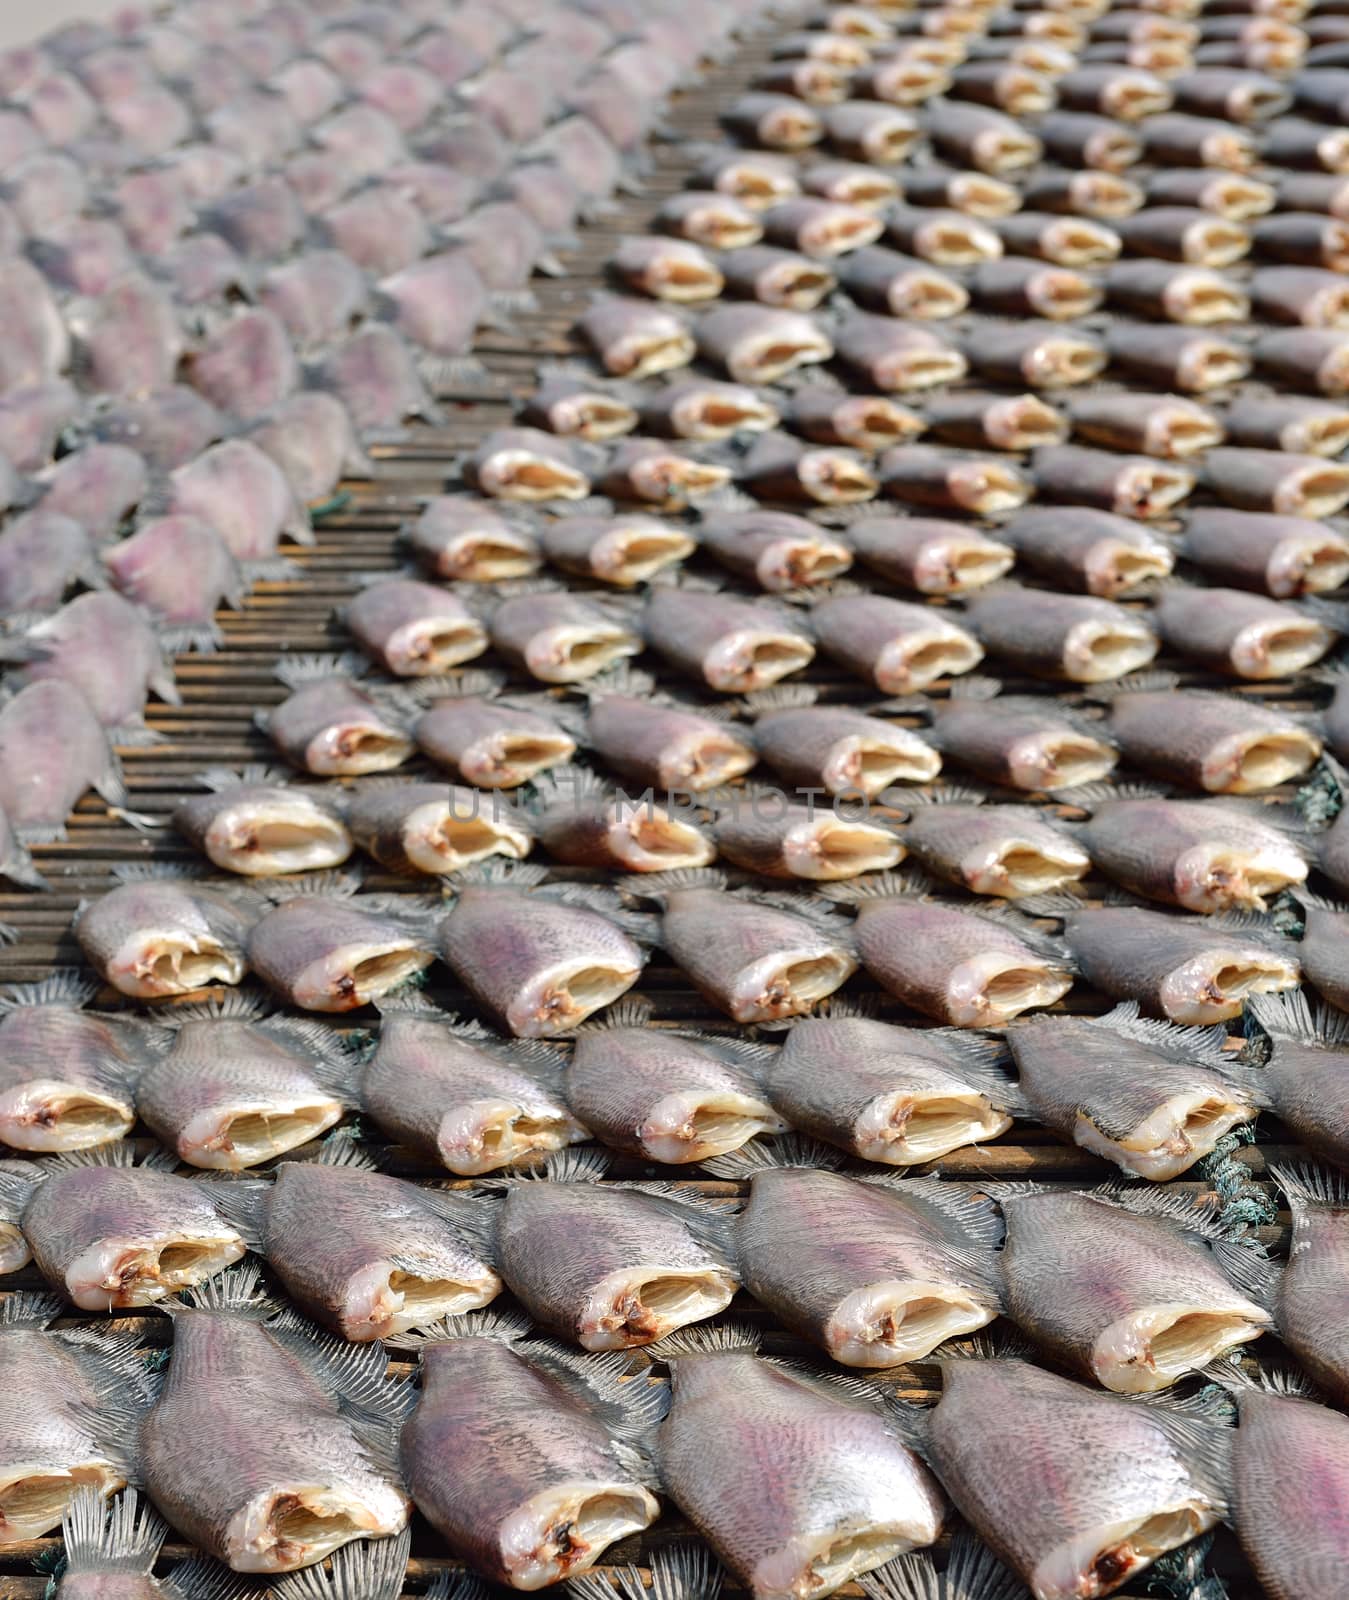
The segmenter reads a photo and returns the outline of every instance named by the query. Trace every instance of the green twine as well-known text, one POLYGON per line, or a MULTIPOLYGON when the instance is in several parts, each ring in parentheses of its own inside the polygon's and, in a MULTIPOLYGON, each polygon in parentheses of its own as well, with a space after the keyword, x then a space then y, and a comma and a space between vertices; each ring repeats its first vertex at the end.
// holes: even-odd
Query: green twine
POLYGON ((1253 1182, 1245 1165, 1235 1159, 1235 1153, 1241 1146, 1255 1143, 1255 1130, 1253 1124, 1243 1124, 1222 1136, 1209 1154, 1196 1163, 1194 1171, 1212 1184, 1223 1203, 1219 1212, 1219 1220, 1224 1227, 1255 1226, 1273 1223, 1277 1218, 1277 1208, 1266 1192, 1253 1182))
POLYGON ((1303 938, 1305 931, 1305 914, 1303 908, 1291 894, 1285 892, 1280 894, 1271 904, 1269 914, 1273 930, 1287 938, 1299 941, 1303 938))
POLYGON ((338 490, 328 500, 309 507, 311 521, 320 519, 343 509, 351 503, 352 497, 350 491, 338 490))
POLYGON ((1345 804, 1345 796, 1334 774, 1323 764, 1317 767, 1308 780, 1296 793, 1293 802, 1308 825, 1319 829, 1326 827, 1338 816, 1345 804))
POLYGON ((1146 1587, 1149 1593, 1167 1596, 1171 1600, 1229 1600, 1227 1590, 1219 1578, 1205 1570, 1214 1535, 1209 1534, 1179 1549, 1168 1552, 1154 1563, 1147 1576, 1146 1587))
POLYGON ((43 1600, 55 1600, 59 1586, 67 1565, 67 1561, 64 1548, 58 1544, 39 1553, 32 1561, 32 1566, 38 1573, 47 1575, 48 1580, 43 1593, 43 1600))

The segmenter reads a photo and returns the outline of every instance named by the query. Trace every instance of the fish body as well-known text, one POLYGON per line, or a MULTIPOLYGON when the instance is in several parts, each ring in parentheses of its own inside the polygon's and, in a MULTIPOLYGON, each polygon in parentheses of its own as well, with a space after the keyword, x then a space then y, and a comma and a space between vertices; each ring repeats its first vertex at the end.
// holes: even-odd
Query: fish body
POLYGON ((111 804, 123 804, 126 798, 119 762, 103 724, 79 690, 61 678, 48 678, 30 685, 0 707, 0 805, 19 842, 64 838, 67 816, 90 787, 111 804))
POLYGON ((955 804, 919 805, 911 811, 902 835, 905 848, 928 869, 972 892, 1015 899, 1029 894, 1050 893, 1075 883, 1091 869, 1090 857, 1070 835, 1048 823, 1038 811, 1028 807, 955 804))
POLYGON ((359 1007, 394 989, 428 966, 434 958, 407 922, 385 914, 382 909, 365 910, 358 900, 315 893, 300 893, 267 911, 249 930, 247 949, 249 966, 277 995, 306 1010, 337 1013, 359 1007))
POLYGON ((1340 1308, 1343 1303, 1343 1276, 1349 1244, 1349 1209, 1343 1177, 1322 1170, 1298 1169, 1276 1173, 1292 1214, 1293 1233, 1288 1263, 1279 1279, 1274 1307, 1279 1333, 1317 1383, 1342 1404, 1349 1389, 1349 1342, 1340 1308))
POLYGON ((126 881, 83 908, 74 927, 76 936, 90 964, 120 992, 141 999, 157 999, 206 987, 213 983, 238 984, 245 970, 244 943, 257 912, 244 897, 185 878, 154 876, 126 881))
POLYGON ((460 694, 435 700, 411 728, 416 745, 435 763, 453 769, 477 788, 514 788, 552 765, 569 760, 576 752, 576 742, 560 723, 532 707, 477 694, 460 694))
POLYGON ((1214 794, 1249 794, 1272 788, 1307 772, 1319 756, 1319 742, 1314 733, 1290 716, 1259 701, 1202 690, 1141 689, 1119 694, 1111 702, 1110 732, 1130 762, 1166 780, 1214 794))
POLYGON ((487 632, 480 621, 457 596, 438 587, 409 579, 391 578, 369 585, 347 606, 345 620, 361 646, 392 674, 407 677, 438 675, 482 653, 487 647, 487 632))
POLYGON ((376 702, 327 659, 321 657, 313 670, 289 674, 294 691, 267 716, 267 731, 275 747, 296 766, 317 776, 351 776, 388 771, 404 762, 412 752, 412 739, 382 711, 376 702))

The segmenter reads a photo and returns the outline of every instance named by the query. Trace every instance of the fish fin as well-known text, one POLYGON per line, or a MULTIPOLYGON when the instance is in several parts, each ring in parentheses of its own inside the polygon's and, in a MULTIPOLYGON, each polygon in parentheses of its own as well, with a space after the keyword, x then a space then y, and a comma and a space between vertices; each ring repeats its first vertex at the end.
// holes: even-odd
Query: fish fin
POLYGON ((1109 1012, 1091 1020, 1091 1025, 1111 1030, 1145 1045, 1169 1060, 1184 1064, 1200 1061, 1209 1067, 1228 1072, 1234 1063, 1224 1052, 1227 1030, 1220 1024, 1203 1027, 1181 1025, 1143 1016, 1136 1001, 1127 1000, 1119 1003, 1109 1012))
POLYGON ((807 684, 780 684, 769 688, 748 693, 740 698, 739 704, 752 716, 784 710, 809 708, 816 704, 819 697, 818 687, 807 684))
POLYGON ((36 1331, 44 1329, 67 1309, 63 1297, 43 1292, 19 1290, 0 1299, 0 1335, 6 1330, 21 1330, 36 1331))
POLYGON ((536 812, 575 806, 585 800, 603 800, 614 793, 612 785, 601 776, 590 769, 572 763, 551 768, 534 776, 529 782, 533 792, 529 801, 529 809, 536 812))
POLYGON ((177 1564, 161 1584, 168 1600, 271 1600, 271 1591, 260 1590, 246 1578, 208 1557, 197 1556, 177 1564))
POLYGON ((821 1169, 841 1171, 847 1162, 844 1153, 800 1133, 792 1132, 771 1139, 755 1138, 736 1150, 706 1159, 700 1163, 703 1170, 722 1178, 736 1180, 748 1178, 760 1171, 783 1168, 821 1169))
POLYGON ((456 886, 467 883, 480 887, 496 887, 520 889, 530 889, 542 884, 548 876, 549 866, 540 863, 513 861, 490 860, 472 864, 455 873, 453 884, 445 886, 447 893, 452 894, 456 886))
MULTIPOLYGON (((434 1575, 425 1592, 426 1600, 491 1600, 492 1592, 484 1581, 468 1571, 442 1571, 434 1575)), ((576 1586, 585 1580, 573 1580, 565 1586, 569 1592, 580 1594, 584 1592, 576 1586)), ((611 1600, 610 1592, 606 1589, 602 1594, 597 1590, 595 1600, 611 1600)))
POLYGON ((1030 1592, 1018 1577, 967 1529, 962 1529, 953 1540, 948 1568, 939 1576, 930 1554, 916 1551, 900 1556, 858 1577, 856 1581, 870 1600, 1030 1600, 1030 1592))
POLYGON ((334 654, 295 654, 283 656, 274 670, 274 676, 286 687, 296 689, 305 684, 336 677, 359 678, 368 670, 369 664, 359 652, 348 651, 334 654))
POLYGON ((587 1355, 551 1341, 537 1341, 519 1348, 516 1353, 560 1382, 602 1421, 608 1431, 617 1439, 630 1445, 648 1440, 669 1408, 670 1394, 668 1384, 649 1382, 649 1370, 644 1363, 634 1363, 631 1353, 618 1351, 587 1355))
POLYGON ((1000 1211, 992 1199, 970 1186, 935 1176, 909 1177, 900 1172, 880 1171, 861 1175, 858 1181, 890 1189, 935 1215, 935 1220, 950 1243, 975 1248, 972 1255, 983 1263, 986 1254, 1002 1244, 1004 1230, 1000 1211))
POLYGON ((626 995, 606 1008, 603 1013, 589 1019, 574 1031, 577 1035, 608 1032, 619 1029, 643 1029, 649 1026, 654 1010, 654 1003, 646 997, 637 995, 626 995))
POLYGON ((1270 1174, 1291 1204, 1296 1203, 1305 1208, 1349 1208, 1349 1176, 1329 1168, 1306 1163, 1289 1165, 1279 1164, 1269 1166, 1270 1174))
POLYGON ((357 895, 362 883, 363 873, 359 865, 341 870, 328 870, 309 873, 299 877, 255 878, 247 885, 251 891, 276 904, 295 899, 310 897, 349 899, 357 895))
POLYGON ((397 1600, 402 1591, 410 1553, 411 1531, 409 1526, 393 1537, 357 1541, 343 1546, 333 1553, 329 1567, 315 1566, 288 1575, 271 1589, 272 1600, 397 1600))
POLYGON ((901 873, 883 872, 869 875, 865 878, 836 882, 823 882, 816 885, 817 892, 836 904, 851 905, 878 899, 913 899, 926 897, 934 888, 934 882, 918 868, 912 866, 901 873))
POLYGON ((382 1166, 375 1154, 367 1147, 363 1148, 358 1142, 360 1137, 359 1128, 349 1124, 335 1129, 321 1142, 317 1160, 320 1165, 353 1168, 366 1171, 379 1172, 382 1166))
MULTIPOLYGON (((568 1580, 564 1586, 566 1593, 575 1600, 647 1600, 647 1592, 640 1570, 630 1566, 625 1569, 611 1568, 590 1570, 575 1578, 568 1580)), ((684 1591, 676 1591, 671 1600, 679 1600, 684 1591)))
POLYGON ((662 1202, 674 1210, 679 1221, 700 1246, 729 1263, 734 1261, 734 1218, 741 1205, 737 1197, 707 1196, 696 1190, 661 1180, 610 1184, 610 1189, 626 1189, 662 1202))
POLYGON ((1181 680, 1179 674, 1159 669, 1134 672, 1109 682, 1088 687, 1083 694, 1085 699, 1108 704, 1118 697, 1136 693, 1152 693, 1175 691, 1180 685, 1181 680))
POLYGON ((1321 1395, 1313 1381, 1301 1370, 1290 1367, 1273 1367, 1265 1365, 1250 1369, 1243 1365, 1238 1351, 1232 1351, 1202 1370, 1202 1376, 1230 1391, 1261 1392, 1289 1397, 1321 1401, 1321 1395))
POLYGON ((594 1146, 573 1146, 549 1153, 542 1163, 513 1172, 496 1172, 478 1180, 481 1187, 495 1188, 530 1182, 592 1183, 600 1181, 606 1174, 613 1158, 611 1153, 594 1146))
POLYGON ((20 1225, 24 1213, 36 1187, 50 1174, 51 1169, 44 1163, 31 1163, 31 1170, 0 1169, 0 1220, 15 1226, 20 1225))
POLYGON ((206 1190, 211 1203, 220 1216, 235 1229, 252 1252, 265 1256, 266 1221, 274 1186, 271 1179, 223 1179, 214 1176, 196 1180, 198 1187, 206 1190))
POLYGON ((664 698, 658 693, 655 680, 651 675, 624 662, 620 663, 574 687, 588 700, 602 698, 607 695, 626 695, 638 698, 653 698, 660 704, 664 698))
MULTIPOLYGON (((897 805, 911 809, 952 805, 984 805, 991 798, 986 790, 968 786, 940 784, 929 787, 886 791, 895 794, 897 805)), ((1000 815, 1009 812, 1022 816, 1032 816, 1042 820, 1043 814, 1038 807, 1009 805, 1000 807, 1000 815)))
POLYGON ((67 1574, 150 1574, 169 1528, 150 1505, 142 1503, 136 1489, 128 1489, 109 1500, 92 1485, 82 1485, 73 1493, 62 1522, 67 1574))
POLYGON ((1211 1243, 1212 1254, 1223 1273, 1239 1290, 1264 1309, 1274 1311, 1283 1274, 1283 1265, 1270 1259, 1254 1241, 1219 1237, 1211 1243))
POLYGON ((650 1558, 651 1582, 650 1600, 718 1600, 726 1575, 709 1548, 699 1541, 685 1539, 661 1546, 650 1558))
POLYGON ((1179 1409, 1177 1403, 1160 1400, 1153 1394, 1134 1402, 1144 1405, 1156 1426, 1183 1461, 1203 1491, 1222 1515, 1226 1510, 1231 1478, 1231 1461, 1234 1433, 1229 1415, 1220 1420, 1216 1407, 1196 1396, 1178 1403, 1190 1409, 1179 1409))
POLYGON ((43 979, 33 983, 6 985, 0 993, 0 1014, 28 1007, 66 1007, 77 1009, 84 1007, 98 992, 100 983, 82 970, 64 968, 55 970, 43 979))
POLYGON ((504 674, 476 668, 459 674, 424 678, 398 686, 403 700, 412 707, 424 708, 437 700, 498 695, 506 681, 504 674))
POLYGON ((729 1323, 714 1325, 703 1323, 689 1325, 675 1330, 645 1348, 648 1355, 654 1360, 663 1361, 733 1352, 758 1352, 763 1336, 756 1328, 744 1323, 729 1323))
POLYGON ((124 748, 147 748, 163 742, 166 736, 149 727, 138 717, 106 730, 110 741, 114 746, 124 748))
POLYGON ((1119 801, 1163 798, 1171 792, 1165 784, 1140 781, 1118 783, 1103 780, 1056 790, 1053 797, 1056 804, 1068 806, 1091 813, 1103 805, 1119 801))
POLYGON ((285 1039, 302 1045, 310 1058, 305 1066, 323 1090, 350 1108, 358 1106, 357 1079, 362 1065, 359 1049, 350 1044, 344 1036, 318 1019, 286 1016, 270 1016, 262 1024, 267 1030, 281 1034, 285 1039))
POLYGON ((264 1321, 277 1314, 277 1303, 261 1287, 261 1269, 255 1262, 245 1262, 227 1269, 200 1284, 181 1291, 177 1299, 159 1302, 160 1307, 172 1313, 183 1308, 211 1312, 226 1312, 246 1317, 252 1320, 264 1321))
POLYGON ((1285 1039, 1337 1050, 1349 1045, 1349 1016, 1324 1002, 1314 1003, 1302 988, 1265 994, 1252 994, 1247 997, 1245 1014, 1273 1039, 1285 1039))
POLYGON ((1132 1184, 1110 1181, 1091 1191, 1092 1198, 1139 1216, 1171 1222, 1184 1231, 1208 1242, 1229 1237, 1230 1231, 1222 1222, 1218 1210, 1204 1203, 1200 1194, 1176 1190, 1172 1186, 1152 1184, 1132 1184))
POLYGON ((387 1337, 383 1342, 389 1348, 417 1352, 429 1345, 470 1338, 482 1338, 513 1345, 533 1332, 533 1326, 522 1311, 492 1307, 464 1314, 448 1315, 431 1324, 387 1337))
POLYGON ((729 881, 725 872, 714 868, 680 868, 663 872, 643 874, 630 874, 619 878, 617 886, 621 893, 660 904, 667 894, 683 889, 726 890, 729 881))
POLYGON ((147 1365, 147 1358, 151 1353, 140 1341, 140 1333, 111 1333, 101 1327, 61 1330, 57 1335, 72 1351, 100 1400, 113 1403, 147 1403, 154 1398, 156 1389, 147 1365))
POLYGON ((172 1029, 185 1022, 228 1020, 259 1021, 268 1017, 271 1010, 270 998, 258 991, 247 989, 229 989, 224 994, 177 1006, 161 1014, 165 1026, 172 1029))
POLYGON ((489 1261, 493 1253, 499 1204, 494 1197, 469 1194, 441 1188, 418 1186, 416 1192, 417 1201, 456 1231, 468 1245, 489 1261))
POLYGON ((801 1384, 834 1400, 873 1410, 887 1409, 888 1395, 878 1379, 857 1373, 821 1368, 807 1361, 788 1357, 761 1357, 766 1364, 788 1375, 801 1384))

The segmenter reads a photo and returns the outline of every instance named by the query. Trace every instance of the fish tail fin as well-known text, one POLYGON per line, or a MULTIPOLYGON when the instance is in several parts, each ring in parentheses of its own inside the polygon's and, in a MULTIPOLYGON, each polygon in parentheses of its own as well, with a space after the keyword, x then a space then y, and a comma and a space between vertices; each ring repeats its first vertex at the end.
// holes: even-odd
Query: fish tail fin
POLYGON ((791 1132, 773 1139, 755 1139, 735 1150, 704 1160, 701 1164, 703 1170, 721 1178, 736 1180, 750 1177, 756 1172, 778 1168, 793 1168, 841 1170, 845 1161, 843 1153, 804 1134, 791 1132))
POLYGON ((167 1525, 149 1505, 143 1505, 136 1489, 128 1489, 108 1501, 98 1489, 85 1484, 76 1489, 68 1505, 62 1524, 67 1574, 149 1574, 167 1535, 167 1525))
POLYGON ((533 1331, 533 1325, 522 1312, 494 1307, 462 1314, 448 1314, 434 1323, 403 1333, 388 1336, 383 1342, 389 1348, 418 1352, 429 1345, 471 1338, 489 1339, 510 1345, 518 1343, 533 1331))
MULTIPOLYGON (((426 1600, 490 1600, 490 1591, 482 1580, 468 1572, 442 1572, 436 1574, 425 1592, 426 1600)), ((582 1593, 576 1586, 582 1580, 575 1580, 566 1587, 573 1593, 582 1593)), ((608 1592, 602 1597, 597 1596, 595 1600, 608 1600, 608 1592)))
POLYGON ((359 1541, 345 1545, 333 1554, 330 1569, 312 1567, 284 1578, 271 1592, 275 1600, 396 1600, 402 1589, 410 1552, 410 1529, 389 1538, 359 1541))
POLYGON ((650 1563, 652 1582, 649 1600, 718 1600, 726 1574, 707 1545, 688 1538, 663 1546, 652 1556, 650 1563))
POLYGON ((916 1551, 895 1558, 856 1580, 870 1600, 955 1600, 1029 1600, 1029 1592, 1019 1578, 1004 1565, 989 1548, 965 1529, 953 1541, 950 1560, 944 1574, 939 1578, 930 1554, 916 1551))
POLYGON ((182 1292, 177 1303, 170 1301, 160 1302, 163 1307, 171 1312, 185 1308, 199 1311, 237 1314, 259 1320, 265 1319, 275 1312, 276 1304, 261 1287, 261 1271, 256 1263, 244 1262, 182 1292))
POLYGON ((235 1229, 251 1251, 265 1255, 264 1243, 267 1213, 274 1185, 269 1179, 244 1179, 236 1180, 205 1177, 194 1181, 198 1187, 205 1190, 211 1203, 220 1216, 235 1229))
POLYGON ((259 1590, 248 1578, 235 1573, 210 1557, 197 1556, 177 1564, 161 1586, 169 1600, 269 1600, 270 1591, 259 1590))
POLYGON ((693 1324, 674 1330, 646 1348, 648 1356, 664 1361, 729 1353, 757 1353, 763 1338, 758 1330, 745 1323, 728 1323, 719 1325, 693 1324))
POLYGON ((41 1292, 18 1291, 0 1300, 0 1330, 42 1330, 66 1309, 61 1296, 41 1292))

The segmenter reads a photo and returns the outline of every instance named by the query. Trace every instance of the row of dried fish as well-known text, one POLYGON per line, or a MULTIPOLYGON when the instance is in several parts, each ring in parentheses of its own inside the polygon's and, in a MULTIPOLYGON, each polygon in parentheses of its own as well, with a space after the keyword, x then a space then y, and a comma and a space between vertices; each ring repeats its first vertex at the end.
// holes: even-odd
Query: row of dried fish
MULTIPOLYGON (((805 1580, 822 1593, 938 1536, 946 1503, 923 1458, 959 1507, 1047 1600, 1089 1580, 1099 1595, 1228 1514, 1246 1539, 1258 1535, 1281 1595, 1313 1596, 1296 1582, 1297 1563, 1337 1549, 1340 1530, 1329 1517, 1292 1556, 1282 1519, 1242 1522, 1245 1474, 1263 1470, 1269 1438, 1241 1439, 1248 1416, 1283 1419, 1286 1401, 1266 1410, 1233 1372, 1244 1428, 1232 1437, 1220 1413, 1121 1402, 1014 1359, 946 1359, 940 1404, 924 1414, 881 1388, 755 1357, 756 1338, 736 1329, 670 1335, 652 1351, 672 1367, 672 1389, 629 1375, 614 1357, 578 1358, 509 1317, 456 1315, 395 1341, 420 1352, 421 1391, 387 1382, 378 1346, 367 1361, 256 1296, 256 1275, 245 1271, 172 1303, 174 1349, 162 1386, 137 1366, 134 1342, 44 1333, 54 1307, 31 1296, 11 1300, 0 1349, 37 1369, 18 1434, 47 1469, 47 1493, 19 1506, 18 1532, 44 1532, 61 1513, 102 1520, 92 1498, 138 1477, 170 1521, 235 1570, 272 1572, 306 1565, 363 1534, 393 1535, 407 1519, 405 1489, 456 1553, 512 1587, 536 1588, 583 1571, 614 1541, 655 1521, 663 1487, 756 1596, 790 1595, 805 1580), (1032 1439, 1060 1469, 1071 1454, 1073 1487, 1046 1498, 1039 1472, 1008 1474, 1006 1447, 1032 1439), (231 1429, 210 1464, 189 1442, 220 1399, 211 1388, 219 1371, 232 1373, 231 1429), (71 1506, 76 1462, 89 1489, 71 1506), (307 1469, 297 1478, 296 1437, 305 1439, 307 1469), (790 1460, 779 1458, 784 1431, 794 1439, 790 1460), (70 1395, 93 1391, 77 1415, 70 1395)), ((1089 1363, 1099 1343, 1149 1325, 1138 1360, 1173 1363, 1187 1341, 1183 1315, 1163 1331, 1148 1297, 1175 1311, 1175 1284, 1237 1340, 1266 1315, 1211 1266, 1215 1245, 1184 1234, 1194 1215, 1167 1222, 1099 1196, 1038 1196, 1008 1202, 1010 1272, 1031 1286, 1038 1275, 1077 1295, 1059 1327, 1045 1327, 1042 1297, 1028 1314, 1042 1337, 1089 1363), (1104 1292, 1066 1244, 1106 1253, 1120 1274, 1104 1292)), ((828 1172, 779 1170, 756 1180, 743 1223, 751 1240, 771 1221, 755 1209, 792 1208, 794 1228, 758 1235, 770 1272, 783 1263, 785 1239, 825 1265, 822 1300, 839 1278, 900 1271, 974 1278, 968 1244, 952 1241, 951 1198, 853 1184, 828 1172), (867 1207, 875 1232, 861 1262, 826 1244, 843 1216, 867 1207)), ((548 1234, 565 1228, 605 1260, 682 1249, 660 1236, 698 1212, 672 1198, 569 1184, 519 1184, 505 1201, 555 1207, 580 1186, 623 1237, 569 1204, 527 1242, 505 1225, 504 1244, 546 1255, 548 1234)), ((1301 1189, 1297 1203, 1305 1258, 1333 1256, 1334 1198, 1301 1189)), ((1315 1344, 1324 1342, 1324 1282, 1301 1260, 1283 1287, 1315 1344)), ((1299 1399, 1284 1421, 1316 1422, 1321 1470, 1340 1470, 1342 1418, 1299 1399)), ((390 1236, 372 1193, 354 1208, 390 1236)), ((277 1185, 319 1177, 321 1169, 284 1168, 277 1185)))

